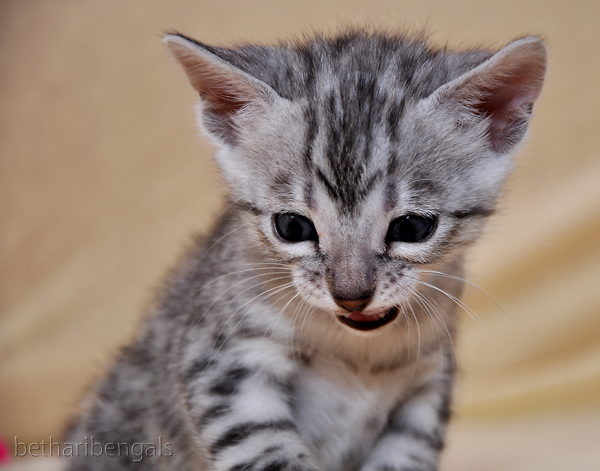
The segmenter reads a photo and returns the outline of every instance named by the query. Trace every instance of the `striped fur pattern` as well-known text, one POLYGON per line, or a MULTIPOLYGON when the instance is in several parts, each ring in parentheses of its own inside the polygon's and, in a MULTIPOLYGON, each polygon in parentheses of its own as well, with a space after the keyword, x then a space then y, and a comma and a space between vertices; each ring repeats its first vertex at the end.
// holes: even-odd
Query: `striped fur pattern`
POLYGON ((466 248, 477 239, 494 208, 513 165, 513 156, 525 137, 533 104, 539 95, 545 70, 545 47, 539 38, 521 38, 495 53, 476 50, 457 52, 434 49, 418 38, 351 30, 333 38, 321 37, 269 47, 250 45, 234 48, 211 47, 176 33, 165 36, 165 43, 183 67, 200 98, 197 110, 200 127, 217 147, 216 159, 230 193, 229 205, 206 238, 198 240, 165 287, 157 307, 146 320, 137 340, 123 351, 69 432, 68 441, 80 442, 91 436, 99 443, 168 443, 172 452, 135 459, 131 456, 81 456, 68 460, 69 470, 336 471, 436 471, 449 416, 454 369, 453 340, 463 281, 463 259, 466 248), (424 237, 389 236, 393 223, 407 217, 431 222, 424 237), (307 236, 282 233, 279 216, 288 214, 308 222, 307 236))

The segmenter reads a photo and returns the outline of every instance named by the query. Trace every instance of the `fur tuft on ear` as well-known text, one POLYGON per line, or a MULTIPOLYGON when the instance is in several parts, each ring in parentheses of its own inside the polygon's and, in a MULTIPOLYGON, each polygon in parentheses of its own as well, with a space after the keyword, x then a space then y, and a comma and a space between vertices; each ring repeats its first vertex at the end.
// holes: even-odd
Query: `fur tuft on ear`
POLYGON ((471 117, 483 117, 488 120, 487 137, 492 150, 499 153, 508 153, 518 144, 525 135, 533 106, 541 91, 546 69, 546 48, 542 40, 536 37, 526 37, 513 42, 495 54, 489 59, 477 67, 439 88, 435 93, 438 103, 450 103, 454 106, 461 105, 471 117))
POLYGON ((222 142, 233 145, 237 142, 238 130, 241 119, 247 118, 272 102, 274 92, 268 85, 254 78, 211 53, 208 47, 191 39, 179 34, 170 34, 163 37, 163 42, 183 67, 193 88, 198 92, 203 103, 201 120, 206 130, 222 142))

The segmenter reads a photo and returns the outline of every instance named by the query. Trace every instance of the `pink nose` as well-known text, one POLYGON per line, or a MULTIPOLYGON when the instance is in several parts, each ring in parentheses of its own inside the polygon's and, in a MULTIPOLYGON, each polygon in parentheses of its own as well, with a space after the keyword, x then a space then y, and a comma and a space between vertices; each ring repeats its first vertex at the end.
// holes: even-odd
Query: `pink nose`
POLYGON ((334 297, 334 300, 338 306, 339 306, 350 312, 359 311, 365 308, 369 302, 372 297, 368 296, 362 298, 349 300, 341 298, 334 297))

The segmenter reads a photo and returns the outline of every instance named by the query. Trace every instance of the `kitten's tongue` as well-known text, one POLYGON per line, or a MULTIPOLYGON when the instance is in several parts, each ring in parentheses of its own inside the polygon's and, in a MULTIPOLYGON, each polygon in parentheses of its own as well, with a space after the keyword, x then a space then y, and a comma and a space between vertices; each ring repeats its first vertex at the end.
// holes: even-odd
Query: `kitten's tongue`
POLYGON ((347 326, 353 329, 363 331, 368 331, 377 329, 393 321, 397 318, 399 309, 395 307, 387 311, 374 313, 370 315, 366 315, 359 311, 353 311, 347 316, 337 316, 338 320, 347 326))
POLYGON ((354 311, 348 316, 347 317, 351 320, 357 322, 372 322, 378 320, 382 317, 384 317, 385 313, 377 313, 368 316, 363 314, 359 311, 354 311))

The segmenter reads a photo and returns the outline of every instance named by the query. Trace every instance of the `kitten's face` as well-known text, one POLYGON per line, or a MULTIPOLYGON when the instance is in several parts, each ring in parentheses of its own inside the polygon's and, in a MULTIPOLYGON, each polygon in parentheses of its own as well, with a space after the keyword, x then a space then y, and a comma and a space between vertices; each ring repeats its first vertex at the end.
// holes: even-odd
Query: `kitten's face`
POLYGON ((201 127, 219 148, 216 157, 232 195, 232 200, 247 210, 244 215, 257 237, 255 241, 273 257, 291 268, 296 291, 306 302, 331 314, 349 327, 358 330, 378 330, 394 320, 398 312, 416 292, 421 268, 439 265, 479 235, 484 218, 491 213, 513 164, 512 156, 525 135, 532 107, 541 89, 545 67, 545 47, 538 38, 519 39, 494 55, 473 51, 462 53, 432 52, 424 43, 398 38, 358 33, 330 40, 318 39, 305 45, 268 48, 254 46, 237 49, 212 48, 174 34, 164 40, 183 66, 201 98, 198 114, 201 127))
MULTIPOLYGON (((282 103, 267 120, 270 124, 262 129, 256 127, 247 135, 241 134, 239 152, 270 164, 245 170, 247 178, 253 184, 243 189, 243 199, 255 208, 248 216, 260 233, 259 240, 267 244, 275 259, 291 267, 296 290, 310 305, 328 312, 351 328, 363 331, 377 330, 393 320, 419 286, 419 268, 435 266, 476 238, 480 231, 484 217, 492 211, 500 185, 480 184, 481 174, 488 171, 479 158, 486 143, 481 139, 465 146, 437 136, 435 120, 428 120, 427 102, 416 102, 407 106, 396 124, 394 140, 385 131, 386 113, 374 118, 374 133, 368 138, 364 135, 344 135, 343 128, 339 138, 354 155, 342 155, 331 151, 335 130, 326 124, 336 118, 327 108, 316 106, 313 110, 319 124, 312 133, 304 119, 311 105, 282 103), (419 122, 419 133, 414 130, 414 122, 419 122), (305 151, 310 144, 310 160, 305 151), (344 159, 351 167, 344 170, 344 159)), ((348 127, 360 129, 360 123, 353 122, 348 127)))

